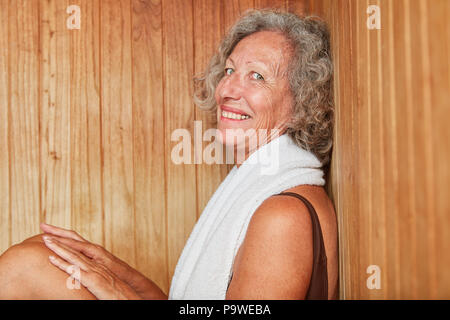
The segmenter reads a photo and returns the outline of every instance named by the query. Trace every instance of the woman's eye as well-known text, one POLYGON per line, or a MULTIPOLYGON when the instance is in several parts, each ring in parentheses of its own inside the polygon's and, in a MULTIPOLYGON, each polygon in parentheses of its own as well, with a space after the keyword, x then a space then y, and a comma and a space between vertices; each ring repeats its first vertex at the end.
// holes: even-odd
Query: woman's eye
POLYGON ((232 68, 225 68, 225 73, 226 75, 230 75, 233 71, 232 68))
POLYGON ((264 80, 264 79, 259 73, 255 72, 253 72, 252 77, 256 80, 264 80))

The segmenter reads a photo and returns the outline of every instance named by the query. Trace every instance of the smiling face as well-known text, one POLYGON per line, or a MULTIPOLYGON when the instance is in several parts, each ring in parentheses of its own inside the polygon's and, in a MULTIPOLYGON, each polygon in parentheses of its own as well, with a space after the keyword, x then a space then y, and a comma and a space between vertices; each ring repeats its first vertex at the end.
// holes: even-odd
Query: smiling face
POLYGON ((238 43, 228 58, 225 65, 225 74, 216 88, 215 95, 217 106, 217 128, 222 135, 218 137, 224 145, 240 148, 246 141, 241 137, 230 139, 226 134, 228 129, 241 129, 245 131, 253 128, 257 134, 259 129, 267 129, 269 137, 271 129, 279 129, 281 133, 285 131, 285 125, 291 114, 292 98, 286 73, 289 60, 291 56, 290 48, 285 37, 279 33, 271 31, 262 31, 247 36, 238 43))

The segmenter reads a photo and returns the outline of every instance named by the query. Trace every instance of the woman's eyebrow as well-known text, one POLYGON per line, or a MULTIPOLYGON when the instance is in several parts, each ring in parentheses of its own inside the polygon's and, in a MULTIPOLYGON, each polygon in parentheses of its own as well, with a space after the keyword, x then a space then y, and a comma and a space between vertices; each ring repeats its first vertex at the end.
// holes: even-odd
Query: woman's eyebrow
MULTIPOLYGON (((259 64, 265 67, 267 67, 266 63, 263 62, 258 60, 253 60, 255 61, 247 61, 246 64, 259 64)), ((235 65, 235 64, 234 60, 230 57, 228 57, 225 62, 229 61, 228 60, 235 65)))
POLYGON ((232 58, 230 57, 228 57, 225 62, 226 63, 228 61, 232 61, 230 62, 234 65, 235 64, 232 58))
MULTIPOLYGON (((275 76, 277 76, 279 73, 280 69, 280 65, 275 63, 270 63, 268 64, 264 62, 259 60, 254 60, 256 61, 247 61, 246 64, 254 64, 260 66, 266 71, 270 72, 275 76)), ((234 66, 235 64, 234 60, 230 57, 229 56, 225 62, 230 61, 234 66)))
POLYGON ((270 69, 268 68, 269 66, 267 64, 261 61, 255 60, 257 61, 248 61, 247 64, 253 64, 258 65, 264 68, 265 69, 270 69))
POLYGON ((281 75, 281 65, 278 63, 274 62, 270 62, 267 64, 261 61, 255 61, 253 62, 248 62, 254 64, 255 64, 260 66, 273 77, 277 78, 278 77, 281 75))

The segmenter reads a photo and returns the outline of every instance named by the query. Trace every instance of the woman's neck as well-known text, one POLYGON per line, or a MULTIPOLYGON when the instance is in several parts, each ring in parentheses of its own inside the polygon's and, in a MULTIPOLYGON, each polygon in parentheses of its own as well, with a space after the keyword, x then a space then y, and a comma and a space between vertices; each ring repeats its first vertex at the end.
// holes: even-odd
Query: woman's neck
POLYGON ((260 145, 259 144, 255 147, 254 148, 250 148, 248 143, 246 141, 245 144, 245 151, 244 155, 243 160, 239 162, 239 161, 243 157, 239 157, 238 154, 239 152, 243 152, 241 147, 239 150, 237 146, 234 146, 234 154, 233 152, 234 158, 234 164, 235 162, 237 168, 239 168, 242 164, 244 162, 248 159, 248 157, 256 151, 262 146, 267 144, 276 138, 277 138, 285 133, 285 130, 282 134, 278 135, 273 135, 266 138, 264 143, 260 145))

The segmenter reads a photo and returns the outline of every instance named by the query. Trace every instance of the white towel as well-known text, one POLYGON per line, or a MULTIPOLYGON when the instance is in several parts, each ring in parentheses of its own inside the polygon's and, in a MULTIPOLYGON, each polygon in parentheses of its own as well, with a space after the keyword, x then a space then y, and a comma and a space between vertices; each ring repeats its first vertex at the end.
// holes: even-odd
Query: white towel
POLYGON ((240 246, 244 239, 249 222, 253 214, 263 201, 273 195, 293 187, 304 184, 321 186, 325 184, 320 162, 315 155, 297 146, 288 134, 283 134, 260 147, 247 158, 238 169, 236 164, 216 191, 209 201, 196 224, 183 250, 176 267, 169 294, 169 299, 225 299, 227 289, 231 276, 234 259, 240 246))

